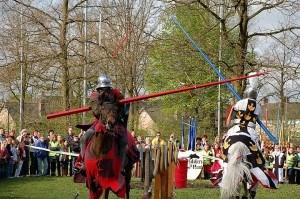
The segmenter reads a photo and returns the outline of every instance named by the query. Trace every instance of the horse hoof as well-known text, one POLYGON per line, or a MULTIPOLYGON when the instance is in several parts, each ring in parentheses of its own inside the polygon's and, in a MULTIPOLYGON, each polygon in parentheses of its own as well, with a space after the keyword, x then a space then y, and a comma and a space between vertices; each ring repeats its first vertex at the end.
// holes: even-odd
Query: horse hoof
POLYGON ((249 191, 250 195, 250 199, 255 199, 256 193, 255 191, 249 191))

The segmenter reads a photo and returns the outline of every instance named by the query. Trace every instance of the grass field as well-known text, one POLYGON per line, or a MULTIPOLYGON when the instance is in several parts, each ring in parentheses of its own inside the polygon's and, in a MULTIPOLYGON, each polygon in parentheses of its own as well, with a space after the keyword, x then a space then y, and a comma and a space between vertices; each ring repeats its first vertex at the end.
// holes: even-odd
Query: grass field
MULTIPOLYGON (((84 199, 88 198, 87 190, 83 184, 73 184, 71 177, 28 177, 24 178, 10 179, 0 181, 0 199, 72 199, 78 191, 79 194, 78 199, 84 199)), ((197 181, 189 182, 187 189, 175 189, 174 198, 179 199, 215 199, 219 198, 219 189, 215 188, 212 188, 208 181, 202 181, 197 181)), ((257 195, 257 199, 300 199, 300 185, 286 185, 280 185, 279 189, 275 190, 271 190, 260 188, 257 195)), ((140 183, 138 179, 133 179, 132 184, 133 189, 131 192, 131 198, 136 199, 140 198, 142 191, 142 183, 140 183)), ((115 199, 116 197, 112 196, 109 198, 115 199)))

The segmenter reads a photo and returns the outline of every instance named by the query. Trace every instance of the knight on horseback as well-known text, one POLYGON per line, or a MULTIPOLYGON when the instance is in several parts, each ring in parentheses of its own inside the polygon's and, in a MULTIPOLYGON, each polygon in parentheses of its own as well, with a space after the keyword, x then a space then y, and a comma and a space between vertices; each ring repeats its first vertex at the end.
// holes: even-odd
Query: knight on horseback
POLYGON ((241 199, 247 199, 250 192, 250 199, 255 199, 258 182, 269 188, 276 188, 274 182, 264 170, 264 165, 265 161, 261 151, 259 136, 255 130, 256 125, 256 121, 260 114, 261 109, 256 100, 257 96, 256 90, 252 87, 248 87, 245 91, 244 96, 245 98, 237 102, 233 107, 233 112, 234 118, 232 121, 232 126, 228 131, 224 139, 223 152, 225 157, 224 170, 221 185, 221 194, 223 198, 232 198, 234 197, 239 198, 239 186, 243 184, 245 192, 241 199), (247 189, 247 185, 251 187, 247 189))
POLYGON ((135 145, 131 140, 130 136, 126 129, 128 115, 124 114, 126 113, 125 106, 119 102, 124 97, 119 90, 112 88, 112 83, 110 78, 106 75, 101 75, 98 79, 96 90, 90 95, 90 103, 95 120, 89 125, 77 125, 77 127, 83 129, 85 132, 81 139, 81 152, 75 164, 75 182, 77 174, 86 176, 86 184, 90 191, 90 199, 104 198, 108 198, 108 191, 111 190, 120 198, 128 198, 129 193, 126 173, 131 164, 137 159, 136 154, 135 145))

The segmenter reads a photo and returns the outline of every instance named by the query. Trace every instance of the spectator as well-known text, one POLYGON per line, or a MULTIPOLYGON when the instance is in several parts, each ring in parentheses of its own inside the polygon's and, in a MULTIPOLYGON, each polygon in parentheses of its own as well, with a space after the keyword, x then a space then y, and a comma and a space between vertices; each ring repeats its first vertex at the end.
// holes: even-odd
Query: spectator
POLYGON ((73 138, 74 136, 72 127, 68 127, 68 131, 66 136, 65 139, 71 147, 73 140, 73 138))
MULTIPOLYGON (((37 149, 36 154, 38 165, 38 174, 39 176, 43 176, 47 175, 48 165, 47 159, 48 155, 48 152, 43 150, 38 150, 37 149)), ((36 146, 41 148, 48 149, 48 147, 45 141, 45 139, 43 135, 41 135, 38 141, 36 146)))
POLYGON ((17 139, 19 143, 23 141, 24 141, 25 137, 27 134, 27 130, 26 129, 22 129, 19 136, 17 136, 17 138, 15 139, 17 139))
POLYGON ((12 137, 14 141, 16 138, 16 131, 14 129, 12 130, 8 133, 8 136, 12 137))
POLYGON ((57 137, 55 134, 51 136, 52 138, 52 139, 49 143, 49 148, 51 151, 49 152, 50 166, 50 170, 51 168, 50 174, 51 176, 55 176, 57 170, 57 175, 60 176, 60 171, 59 173, 60 168, 58 164, 59 160, 59 155, 52 151, 60 151, 59 141, 58 143, 57 138, 57 137))
POLYGON ((19 177, 20 175, 23 164, 24 161, 26 157, 25 146, 24 142, 20 142, 18 145, 17 150, 17 161, 16 166, 15 177, 19 177))
POLYGON ((196 140, 196 145, 195 150, 197 151, 201 151, 201 137, 197 137, 196 140))
POLYGON ((7 141, 6 140, 2 140, 1 142, 0 140, 0 179, 5 178, 7 178, 8 170, 8 162, 10 158, 10 156, 6 147, 7 143, 7 141))
POLYGON ((136 137, 134 129, 131 129, 131 133, 132 137, 136 140, 136 137))
POLYGON ((145 140, 145 149, 150 149, 151 145, 151 141, 150 137, 146 137, 145 140))
POLYGON ((275 148, 273 153, 272 154, 274 160, 273 167, 273 171, 275 174, 279 182, 279 183, 283 183, 283 169, 284 163, 286 158, 283 152, 280 151, 280 149, 279 145, 275 145, 275 148))
MULTIPOLYGON (((49 145, 49 144, 53 139, 54 135, 55 137, 54 129, 53 131, 52 129, 48 131, 48 134, 46 139, 45 140, 45 141, 48 147, 49 145)), ((50 175, 51 164, 50 161, 49 152, 47 158, 48 166, 47 175, 50 175)))
POLYGON ((175 144, 175 138, 174 133, 171 133, 169 138, 169 142, 173 144, 175 144))
POLYGON ((213 150, 212 149, 213 155, 214 157, 221 158, 222 151, 220 146, 219 142, 215 142, 213 150))
POLYGON ((204 150, 201 151, 201 153, 203 157, 203 167, 204 175, 204 179, 210 179, 210 169, 213 162, 213 153, 210 148, 210 146, 206 143, 204 147, 204 150))
POLYGON ((23 163, 20 175, 22 176, 26 176, 29 175, 29 170, 30 154, 30 148, 26 146, 29 146, 30 144, 30 133, 27 132, 27 133, 24 139, 24 144, 25 148, 24 146, 25 152, 25 160, 24 158, 23 163))
POLYGON ((17 150, 15 144, 15 142, 12 137, 8 137, 7 140, 7 149, 10 156, 10 158, 8 164, 8 177, 11 178, 14 176, 14 171, 15 165, 17 161, 17 150))
POLYGON ((292 148, 291 146, 288 150, 286 161, 288 172, 288 180, 289 184, 294 184, 295 182, 295 171, 294 167, 296 166, 297 162, 297 156, 294 152, 293 146, 292 148))
POLYGON ((208 139, 206 134, 204 134, 201 141, 201 147, 200 145, 201 149, 204 149, 207 144, 208 144, 207 139, 208 139))
POLYGON ((298 146, 296 151, 297 157, 297 165, 298 169, 296 171, 296 182, 299 186, 300 184, 300 168, 299 170, 300 166, 300 146, 298 146))
POLYGON ((273 167, 272 163, 274 160, 273 156, 270 155, 270 153, 269 149, 265 147, 263 151, 263 156, 265 160, 265 168, 271 171, 272 171, 273 167))
MULTIPOLYGON (((61 171, 62 176, 67 176, 68 174, 69 157, 70 156, 66 155, 62 154, 63 155, 60 155, 59 159, 60 163, 61 171)), ((62 141, 63 145, 62 143, 60 150, 63 152, 70 152, 70 148, 67 141, 63 140, 62 141)))
POLYGON ((0 128, 0 142, 4 141, 6 137, 5 138, 4 129, 2 128, 0 128))
MULTIPOLYGON (((35 149, 31 148, 30 149, 30 175, 37 175, 38 173, 38 163, 36 155, 37 154, 35 149)), ((37 146, 37 144, 39 140, 40 134, 38 130, 34 130, 30 139, 31 146, 37 146)))
MULTIPOLYGON (((72 153, 76 153, 79 154, 80 152, 80 141, 78 136, 74 136, 73 138, 73 142, 72 140, 70 148, 72 153)), ((70 160, 70 162, 69 175, 72 176, 73 174, 73 166, 75 162, 76 158, 77 157, 72 156, 70 160)))
POLYGON ((155 147, 159 147, 160 145, 164 144, 164 142, 161 138, 161 133, 159 132, 157 132, 156 136, 152 141, 152 145, 155 149, 155 147))

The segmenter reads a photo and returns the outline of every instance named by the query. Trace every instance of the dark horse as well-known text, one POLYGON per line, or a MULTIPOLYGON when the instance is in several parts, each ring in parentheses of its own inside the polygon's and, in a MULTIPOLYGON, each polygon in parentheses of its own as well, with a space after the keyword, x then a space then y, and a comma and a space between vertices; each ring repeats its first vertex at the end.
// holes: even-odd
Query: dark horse
POLYGON ((84 140, 84 148, 82 156, 83 156, 86 173, 86 183, 89 190, 90 199, 107 198, 110 190, 116 194, 120 198, 129 198, 131 170, 134 164, 138 159, 138 151, 131 135, 127 131, 123 123, 118 119, 119 115, 118 106, 113 103, 98 103, 94 107, 98 112, 93 111, 95 116, 98 118, 86 132, 87 136, 84 140))

